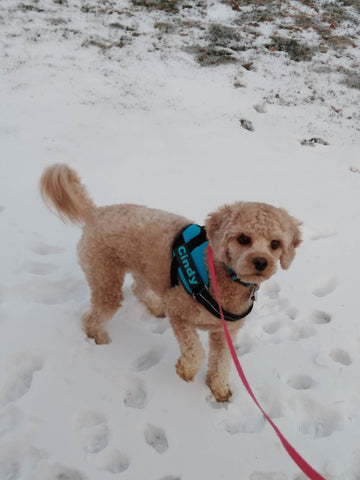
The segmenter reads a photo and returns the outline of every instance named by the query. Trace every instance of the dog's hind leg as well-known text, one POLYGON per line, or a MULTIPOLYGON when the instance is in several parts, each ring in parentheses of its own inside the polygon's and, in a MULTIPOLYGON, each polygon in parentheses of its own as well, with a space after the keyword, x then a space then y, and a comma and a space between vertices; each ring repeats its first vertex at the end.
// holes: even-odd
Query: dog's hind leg
POLYGON ((80 243, 78 251, 80 264, 86 276, 91 292, 91 309, 82 315, 82 321, 84 330, 89 337, 94 339, 97 344, 104 344, 109 342, 109 337, 104 327, 105 323, 114 315, 121 305, 123 300, 122 287, 125 275, 125 271, 114 251, 109 248, 89 248, 88 244, 84 249, 80 243))
POLYGON ((176 365, 176 371, 181 378, 186 381, 192 381, 200 368, 205 358, 205 352, 200 342, 198 334, 195 327, 185 322, 179 317, 170 317, 170 322, 176 338, 179 344, 181 354, 176 365))
POLYGON ((162 318, 165 317, 165 312, 163 302, 159 296, 151 289, 146 281, 139 275, 133 274, 134 281, 132 285, 132 290, 134 294, 146 307, 151 314, 152 315, 158 318, 162 318))

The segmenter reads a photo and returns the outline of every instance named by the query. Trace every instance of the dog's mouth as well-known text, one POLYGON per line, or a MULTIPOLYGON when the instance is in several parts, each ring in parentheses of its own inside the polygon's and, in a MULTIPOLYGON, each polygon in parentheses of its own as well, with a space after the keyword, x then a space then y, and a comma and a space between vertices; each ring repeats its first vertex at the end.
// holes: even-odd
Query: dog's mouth
POLYGON ((258 284, 268 279, 269 278, 266 274, 259 272, 255 272, 257 273, 245 274, 239 274, 237 275, 240 280, 245 283, 254 284, 258 284))

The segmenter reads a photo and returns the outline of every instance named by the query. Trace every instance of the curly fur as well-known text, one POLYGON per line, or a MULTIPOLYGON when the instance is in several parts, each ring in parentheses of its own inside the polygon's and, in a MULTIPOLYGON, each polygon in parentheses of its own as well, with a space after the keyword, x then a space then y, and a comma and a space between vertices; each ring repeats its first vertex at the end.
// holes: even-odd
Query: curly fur
MULTIPOLYGON (((152 314, 159 317, 168 316, 179 345, 181 354, 176 365, 176 372, 186 381, 192 381, 204 360, 205 354, 197 333, 197 329, 207 330, 209 334, 209 353, 207 382, 217 401, 227 401, 231 395, 228 383, 231 361, 220 322, 184 291, 182 286, 171 288, 170 281, 171 247, 175 236, 182 228, 191 222, 186 218, 160 210, 129 204, 96 207, 81 182, 76 172, 66 165, 54 165, 45 170, 40 181, 41 193, 46 204, 54 209, 62 220, 82 225, 83 233, 78 245, 79 262, 86 276, 91 292, 91 309, 82 316, 84 331, 99 344, 107 343, 109 338, 104 325, 115 313, 123 302, 122 287, 125 273, 130 272, 134 279, 133 292, 152 314)), ((205 225, 210 244, 213 248, 219 294, 224 308, 236 314, 244 313, 250 305, 249 289, 233 281, 229 277, 226 266, 230 266, 243 281, 258 284, 275 274, 278 261, 285 270, 289 267, 295 255, 295 249, 301 242, 299 227, 300 223, 283 209, 260 203, 238 202, 220 208, 208 216, 205 225), (239 235, 248 236, 249 242, 245 245, 239 243, 239 235), (255 266, 258 258, 267 266, 260 270, 255 266), (274 239, 278 242, 278 248, 272 248, 274 239)), ((244 320, 229 323, 229 329, 234 340, 244 320)), ((214 293, 210 285, 210 293, 214 293)))

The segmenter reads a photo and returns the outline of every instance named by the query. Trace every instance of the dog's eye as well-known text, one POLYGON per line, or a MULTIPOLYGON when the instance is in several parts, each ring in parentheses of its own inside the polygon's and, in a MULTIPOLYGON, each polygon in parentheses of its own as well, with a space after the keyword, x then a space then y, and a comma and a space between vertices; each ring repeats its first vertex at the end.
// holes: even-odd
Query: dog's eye
POLYGON ((250 244, 251 240, 248 236, 244 235, 240 235, 237 240, 238 240, 238 242, 242 245, 246 245, 250 244))
POLYGON ((276 240, 272 240, 270 245, 271 247, 271 249, 275 250, 279 248, 280 246, 280 241, 276 240))

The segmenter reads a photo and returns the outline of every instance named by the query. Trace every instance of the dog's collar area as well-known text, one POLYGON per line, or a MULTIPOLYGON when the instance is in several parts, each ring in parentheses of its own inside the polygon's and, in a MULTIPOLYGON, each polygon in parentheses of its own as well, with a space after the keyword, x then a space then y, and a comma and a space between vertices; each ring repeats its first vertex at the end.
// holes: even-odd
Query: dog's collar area
POLYGON ((249 288, 253 287, 257 287, 258 289, 258 285, 254 283, 247 283, 242 281, 231 268, 227 266, 227 269, 229 273, 231 279, 236 282, 244 286, 249 288))
POLYGON ((239 278, 238 278, 236 274, 231 268, 227 266, 227 269, 232 280, 246 287, 251 289, 250 292, 250 297, 253 302, 256 301, 257 294, 258 288, 259 290, 259 285, 254 283, 248 283, 244 282, 239 278))
MULTIPOLYGON (((205 228, 195 224, 190 224, 180 231, 173 242, 172 253, 171 276, 171 286, 173 287, 177 285, 181 282, 186 291, 216 317, 220 319, 221 317, 219 306, 215 299, 211 295, 209 291, 209 277, 207 268, 205 262, 205 254, 208 244, 205 228)), ((227 321, 235 321, 243 318, 251 312, 255 299, 255 293, 258 288, 257 284, 249 284, 241 281, 236 275, 234 271, 228 268, 229 274, 231 279, 251 289, 250 292, 251 305, 246 312, 240 315, 236 315, 222 309, 224 316, 227 321)))

